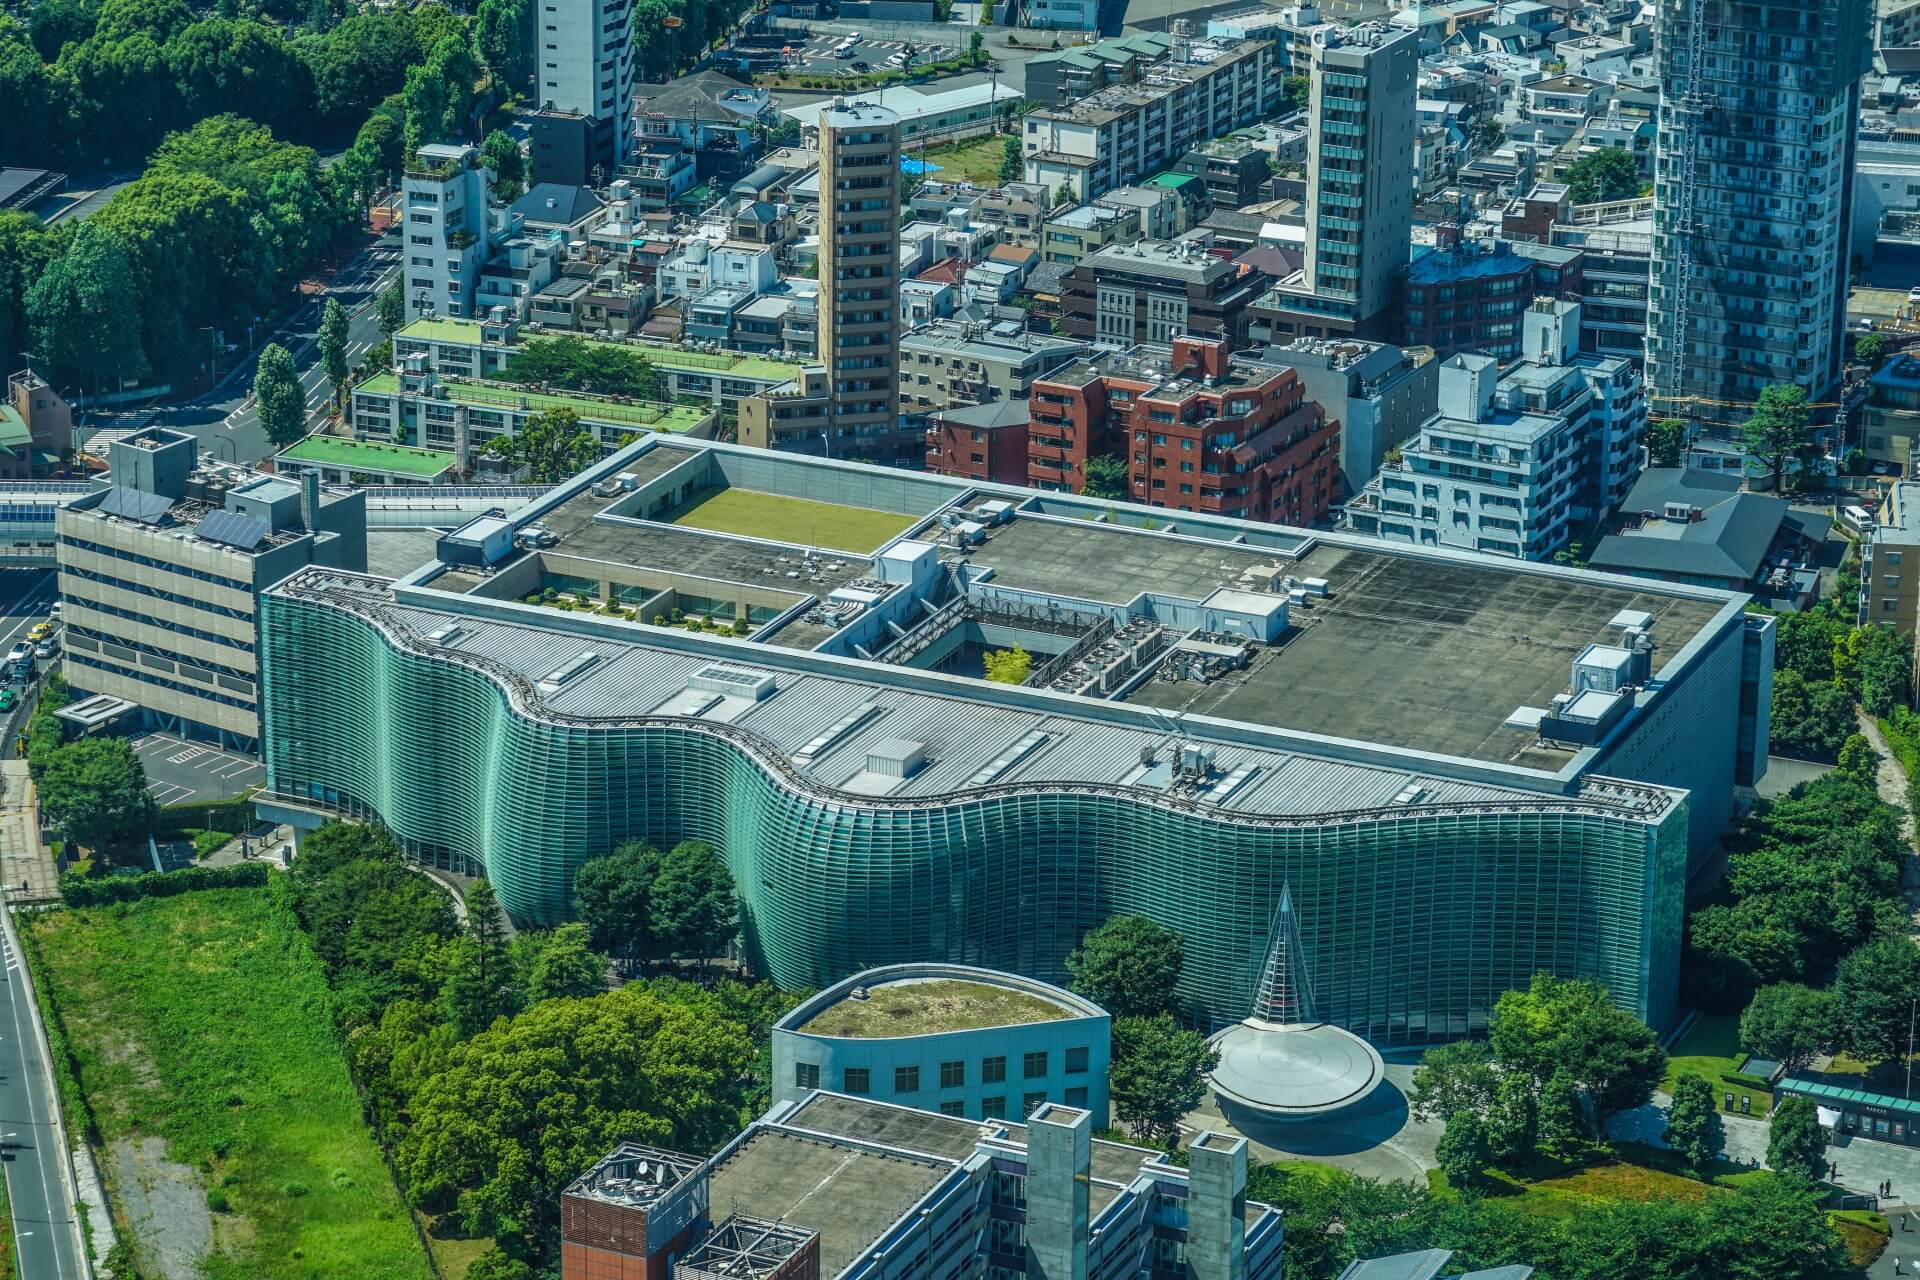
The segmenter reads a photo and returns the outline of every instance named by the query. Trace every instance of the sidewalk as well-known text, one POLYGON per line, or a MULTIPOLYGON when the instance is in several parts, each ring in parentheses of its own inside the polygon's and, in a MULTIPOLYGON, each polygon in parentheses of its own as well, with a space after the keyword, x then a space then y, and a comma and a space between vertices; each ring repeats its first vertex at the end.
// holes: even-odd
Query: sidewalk
POLYGON ((33 787, 25 759, 8 759, 0 762, 0 879, 8 891, 8 899, 15 904, 55 901, 59 896, 59 873, 54 857, 40 842, 33 787))

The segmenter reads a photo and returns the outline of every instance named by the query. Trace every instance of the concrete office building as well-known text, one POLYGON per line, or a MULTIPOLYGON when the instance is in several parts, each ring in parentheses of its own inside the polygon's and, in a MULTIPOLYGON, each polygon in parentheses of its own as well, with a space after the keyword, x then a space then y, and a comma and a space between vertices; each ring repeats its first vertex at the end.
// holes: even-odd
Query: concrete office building
POLYGON ((829 428, 867 434, 896 432, 899 413, 899 248, 900 120, 896 113, 877 106, 837 100, 819 113, 820 192, 819 253, 822 286, 818 312, 818 357, 827 374, 829 428))
POLYGON ((1420 1043, 1481 1029, 1496 996, 1541 970, 1593 978, 1656 1026, 1674 1018, 1683 885, 1731 818, 1736 790, 1764 772, 1773 619, 1743 614, 1741 595, 1458 552, 652 435, 481 530, 447 534, 430 561, 396 579, 308 569, 266 593, 260 641, 268 701, 264 815, 309 828, 339 813, 382 820, 416 859, 488 876, 515 919, 550 924, 567 918, 578 865, 629 838, 707 840, 729 860, 742 896, 742 947, 756 970, 789 987, 819 988, 880 964, 977 964, 1057 983, 1083 933, 1115 913, 1144 913, 1186 937, 1179 1006, 1204 1027, 1247 1016, 1282 887, 1290 888, 1323 1019, 1383 1043, 1420 1043), (1638 636, 1612 695, 1564 700, 1590 647, 1616 648, 1638 636), (1024 687, 984 681, 982 653, 1015 642, 1037 658, 1024 687), (549 587, 586 603, 616 602, 638 618, 525 603, 549 587), (647 624, 674 611, 712 623, 699 633, 647 624))
POLYGON ((403 274, 408 320, 429 316, 470 317, 476 314, 477 287, 489 252, 489 171, 481 162, 479 149, 469 144, 424 144, 405 170, 401 187, 404 215, 403 274))
POLYGON ((1168 344, 1178 337, 1190 335, 1222 339, 1235 346, 1244 345, 1248 332, 1248 308, 1253 304, 1266 277, 1209 254, 1194 242, 1145 241, 1107 246, 1081 260, 1064 279, 1061 294, 1066 334, 1080 340, 1114 346, 1130 346, 1140 343, 1168 344))
POLYGON ((635 155, 634 97, 635 69, 632 29, 634 0, 540 0, 533 18, 538 91, 532 134, 533 181, 601 186, 635 155))
POLYGON ((805 1001, 776 1022, 772 1030, 773 1100, 799 1102, 818 1089, 879 1098, 900 1106, 978 1119, 1025 1118, 1044 1103, 1060 1103, 1090 1112, 1098 1129, 1108 1125, 1107 1079, 1111 1029, 1108 1013, 1083 997, 1047 983, 967 965, 896 965, 857 974, 805 1001))
POLYGON ((1655 57, 1662 86, 1654 184, 1655 222, 1647 364, 1655 412, 1724 419, 1770 384, 1798 384, 1816 401, 1828 399, 1840 378, 1850 263, 1856 137, 1872 7, 1864 0, 1693 0, 1659 5, 1654 22, 1655 57))
POLYGON ((1348 493, 1358 492, 1379 470, 1387 452, 1415 434, 1437 407, 1437 361, 1418 361, 1399 347, 1357 339, 1304 339, 1240 354, 1240 360, 1294 370, 1301 380, 1307 399, 1321 404, 1330 419, 1339 423, 1339 466, 1348 493))
POLYGON ((924 415, 953 407, 1026 399, 1034 381, 1084 353, 1088 344, 1074 339, 1034 333, 1012 320, 986 324, 941 318, 907 332, 900 341, 901 412, 924 415))
POLYGON ((148 427, 109 445, 110 475, 99 491, 62 506, 56 516, 59 584, 63 607, 66 676, 75 695, 107 694, 139 704, 143 724, 252 751, 260 738, 257 607, 260 591, 309 564, 360 572, 367 566, 364 494, 324 490, 315 476, 297 483, 238 468, 201 465, 196 436, 148 427))
POLYGON ((779 1101, 709 1159, 624 1143, 565 1190, 561 1200, 563 1280, 1245 1280, 1280 1280, 1283 1225, 1279 1210, 1247 1199, 1247 1141, 1237 1135, 1207 1131, 1194 1136, 1181 1168, 1164 1152, 1094 1138, 1092 1116, 1083 1109, 1044 1103, 1024 1123, 948 1116, 830 1092, 815 1092, 797 1101, 779 1101))
POLYGON ((1356 26, 1316 29, 1311 46, 1305 260, 1300 274, 1278 284, 1260 304, 1276 342, 1302 337, 1373 335, 1395 307, 1397 290, 1408 263, 1412 210, 1419 40, 1413 33, 1374 22, 1356 26))

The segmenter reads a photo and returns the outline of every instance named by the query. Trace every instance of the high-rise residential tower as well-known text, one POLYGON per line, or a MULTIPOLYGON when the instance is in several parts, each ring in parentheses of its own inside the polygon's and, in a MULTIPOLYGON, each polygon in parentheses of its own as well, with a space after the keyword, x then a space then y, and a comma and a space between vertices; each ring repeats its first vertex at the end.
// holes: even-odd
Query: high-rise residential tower
POLYGON ((1305 260, 1303 271, 1278 285, 1262 302, 1260 309, 1276 340, 1370 333, 1393 309, 1408 260, 1414 184, 1414 137, 1418 43, 1417 35, 1376 22, 1346 28, 1331 26, 1315 32, 1311 43, 1305 260))
POLYGON ((1770 384, 1797 383, 1817 399, 1832 389, 1840 374, 1850 254, 1849 230, 1860 78, 1865 68, 1870 6, 1865 0, 1666 0, 1656 10, 1655 45, 1661 84, 1647 365, 1655 415, 1726 417, 1770 384))
POLYGON ((632 35, 634 0, 539 0, 534 41, 539 94, 532 126, 533 179, 577 185, 590 181, 597 169, 601 180, 609 182, 633 154, 635 68, 632 35))
POLYGON ((849 446, 867 456, 890 447, 898 428, 900 121, 897 113, 874 104, 837 100, 819 115, 820 191, 819 244, 821 292, 818 311, 818 351, 828 379, 829 422, 838 454, 849 446))

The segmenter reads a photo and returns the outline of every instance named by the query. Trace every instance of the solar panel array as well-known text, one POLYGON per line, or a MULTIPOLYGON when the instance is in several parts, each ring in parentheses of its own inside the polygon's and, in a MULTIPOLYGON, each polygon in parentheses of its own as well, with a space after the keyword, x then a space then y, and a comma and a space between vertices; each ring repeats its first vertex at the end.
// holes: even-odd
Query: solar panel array
POLYGON ((200 537, 251 552, 268 536, 269 526, 259 518, 222 510, 209 513, 197 524, 196 533, 200 537))
POLYGON ((103 513, 150 524, 158 523, 172 505, 172 499, 126 486, 115 486, 109 489, 99 508, 103 513))

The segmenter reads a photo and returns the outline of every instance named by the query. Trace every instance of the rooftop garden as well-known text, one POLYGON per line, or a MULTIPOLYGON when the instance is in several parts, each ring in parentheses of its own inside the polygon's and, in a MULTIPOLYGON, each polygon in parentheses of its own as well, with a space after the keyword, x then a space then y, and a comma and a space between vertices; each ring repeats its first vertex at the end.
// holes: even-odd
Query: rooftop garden
POLYGON ((1024 992, 962 980, 940 979, 894 983, 870 989, 865 999, 844 998, 805 1024, 802 1030, 815 1035, 860 1038, 888 1038, 1061 1020, 1070 1016, 1069 1011, 1052 1002, 1024 992))

